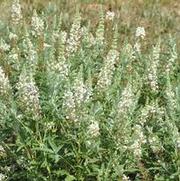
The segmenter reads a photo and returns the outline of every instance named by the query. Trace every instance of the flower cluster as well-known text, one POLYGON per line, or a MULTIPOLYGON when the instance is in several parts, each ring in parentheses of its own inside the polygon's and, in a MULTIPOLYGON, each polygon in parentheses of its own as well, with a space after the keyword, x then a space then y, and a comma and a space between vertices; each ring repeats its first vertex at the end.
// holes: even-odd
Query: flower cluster
POLYGON ((13 48, 9 53, 8 58, 8 62, 14 70, 19 71, 20 69, 20 64, 18 52, 18 49, 13 48))
POLYGON ((84 26, 84 27, 81 28, 82 34, 82 41, 85 47, 86 46, 88 48, 89 48, 95 44, 95 39, 93 35, 91 35, 93 34, 89 32, 89 29, 84 26))
POLYGON ((156 153, 160 151, 161 149, 161 145, 158 137, 154 134, 155 135, 151 135, 148 139, 148 140, 150 144, 150 146, 153 152, 156 153))
POLYGON ((99 130, 100 131, 99 125, 97 121, 94 121, 89 125, 88 130, 88 135, 93 138, 94 137, 98 137, 100 134, 99 130))
POLYGON ((80 39, 82 34, 81 29, 81 18, 80 14, 77 14, 70 30, 70 34, 68 40, 67 38, 66 52, 66 56, 68 57, 77 51, 78 47, 80 43, 80 39))
POLYGON ((8 94, 10 93, 8 92, 12 89, 11 88, 8 77, 7 78, 2 68, 1 66, 0 68, 0 96, 2 96, 2 97, 8 94))
POLYGON ((106 20, 108 20, 112 21, 113 20, 115 16, 115 12, 111 11, 107 11, 106 14, 106 20))
POLYGON ((104 32, 105 30, 104 17, 103 11, 101 9, 100 16, 99 24, 96 31, 96 41, 97 45, 103 46, 104 42, 104 32))
POLYGON ((136 29, 135 36, 137 37, 137 41, 135 43, 134 48, 136 52, 141 53, 141 42, 140 41, 142 38, 143 40, 146 35, 146 33, 144 27, 137 27, 136 29))
POLYGON ((43 20, 39 17, 36 11, 37 10, 34 10, 33 15, 31 20, 32 34, 32 35, 36 37, 36 36, 40 36, 42 33, 44 29, 44 24, 43 20))
POLYGON ((144 38, 146 35, 144 27, 138 27, 137 26, 135 35, 138 39, 139 37, 143 39, 144 39, 144 38))
POLYGON ((130 178, 124 174, 123 173, 122 181, 130 181, 130 178))
POLYGON ((10 32, 9 35, 9 39, 12 40, 17 40, 18 36, 14 33, 10 32))
POLYGON ((157 103, 155 102, 151 102, 153 103, 150 103, 146 105, 145 106, 141 111, 140 120, 140 124, 143 126, 149 118, 153 116, 153 115, 159 117, 157 116, 161 117, 163 117, 161 116, 165 113, 164 112, 163 108, 159 107, 157 103))
POLYGON ((12 4, 11 11, 11 15, 12 23, 16 25, 19 24, 20 20, 22 19, 22 15, 21 6, 19 2, 19 0, 14 0, 12 4))
POLYGON ((64 79, 68 77, 69 69, 69 67, 67 63, 66 59, 62 59, 61 61, 57 62, 51 62, 51 64, 49 66, 50 70, 54 72, 54 73, 58 73, 59 76, 64 79))
POLYGON ((24 47, 26 61, 27 67, 31 69, 31 73, 35 73, 35 71, 38 61, 37 63, 38 59, 38 55, 37 52, 34 47, 29 37, 29 36, 28 34, 25 38, 23 43, 24 47))
POLYGON ((171 73, 169 72, 173 71, 173 67, 175 62, 178 57, 176 47, 176 43, 175 42, 171 42, 172 45, 170 46, 172 46, 170 52, 170 58, 169 58, 165 68, 167 69, 165 69, 167 73, 171 73))
POLYGON ((177 102, 175 101, 177 101, 176 98, 175 92, 174 92, 171 84, 169 79, 168 77, 166 89, 165 91, 165 95, 167 100, 168 107, 171 111, 175 111, 176 109, 177 102))
POLYGON ((58 43, 59 47, 58 48, 58 58, 59 60, 64 59, 65 59, 65 48, 67 47, 65 47, 67 36, 67 35, 66 31, 61 31, 60 35, 58 41, 59 39, 58 43))
POLYGON ((19 104, 22 111, 29 116, 31 116, 35 119, 39 119, 40 118, 41 108, 39 100, 39 90, 37 86, 35 85, 35 81, 34 81, 32 76, 27 74, 26 72, 22 72, 19 78, 19 82, 17 83, 18 97, 19 104))
POLYGON ((109 86, 111 85, 112 79, 113 74, 115 69, 115 64, 119 54, 118 51, 114 50, 110 50, 104 62, 104 65, 101 70, 99 74, 97 85, 100 89, 105 89, 109 86))
POLYGON ((158 86, 158 79, 157 72, 159 63, 160 51, 160 42, 158 42, 158 44, 154 47, 153 48, 152 56, 150 60, 148 71, 148 79, 151 90, 155 92, 156 90, 157 92, 158 86))
POLYGON ((146 140, 143 133, 143 129, 142 126, 138 125, 135 125, 134 127, 134 131, 133 136, 134 142, 131 146, 132 151, 133 149, 134 155, 135 157, 139 159, 140 157, 141 159, 142 153, 141 145, 146 143, 146 140))
POLYGON ((118 114, 119 116, 123 116, 123 115, 128 113, 130 108, 131 108, 134 103, 134 94, 132 90, 131 85, 127 85, 125 89, 123 91, 121 95, 120 102, 119 100, 118 107, 118 114))
POLYGON ((71 120, 75 122, 79 121, 77 120, 76 111, 76 106, 74 98, 74 95, 72 91, 71 90, 67 90, 64 94, 63 101, 64 99, 63 106, 64 110, 65 108, 66 119, 71 120))
POLYGON ((86 85, 85 85, 83 81, 83 77, 81 76, 79 76, 75 79, 74 84, 74 95, 75 101, 77 106, 81 105, 81 103, 88 101, 91 95, 91 91, 90 93, 89 90, 86 85))

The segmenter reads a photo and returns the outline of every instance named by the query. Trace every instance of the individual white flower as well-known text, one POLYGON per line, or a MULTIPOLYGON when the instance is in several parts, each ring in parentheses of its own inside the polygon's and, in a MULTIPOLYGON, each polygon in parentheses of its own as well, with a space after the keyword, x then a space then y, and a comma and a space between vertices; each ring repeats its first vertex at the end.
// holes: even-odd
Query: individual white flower
POLYGON ((106 19, 112 21, 113 20, 115 16, 115 12, 113 11, 107 11, 106 14, 106 19))
POLYGON ((51 48, 53 46, 49 44, 48 44, 44 42, 44 43, 43 47, 46 48, 51 48))
POLYGON ((12 23, 18 25, 16 24, 20 24, 19 23, 22 18, 22 15, 21 6, 19 2, 19 0, 14 0, 11 7, 11 15, 12 23))
POLYGON ((44 24, 43 20, 39 17, 36 11, 37 10, 34 10, 33 15, 31 21, 32 30, 32 34, 35 36, 37 36, 41 35, 44 29, 44 24))
POLYGON ((144 27, 137 27, 136 30, 135 36, 138 37, 142 38, 143 40, 146 35, 144 27))
POLYGON ((94 121, 89 125, 88 130, 88 134, 92 137, 96 137, 100 135, 100 131, 99 133, 100 130, 99 125, 97 121, 94 121))
POLYGON ((176 145, 179 150, 180 148, 180 137, 178 138, 177 139, 176 145))
POLYGON ((19 37, 17 35, 11 32, 10 31, 9 38, 11 40, 15 40, 19 37))
POLYGON ((122 181, 130 181, 130 178, 124 174, 123 173, 122 181))

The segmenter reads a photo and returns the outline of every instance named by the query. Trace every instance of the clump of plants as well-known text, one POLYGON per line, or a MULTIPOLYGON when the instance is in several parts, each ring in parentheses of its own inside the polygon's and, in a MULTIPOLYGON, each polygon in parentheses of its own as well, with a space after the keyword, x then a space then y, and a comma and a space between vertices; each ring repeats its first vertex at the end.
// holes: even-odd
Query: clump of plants
POLYGON ((179 69, 176 41, 171 35, 164 39, 159 36, 158 40, 147 45, 146 32, 144 27, 137 27, 130 41, 127 39, 121 40, 121 34, 118 27, 116 13, 109 11, 105 13, 102 9, 99 13, 99 22, 96 29, 91 28, 90 24, 82 20, 83 14, 77 10, 72 23, 68 28, 63 20, 66 14, 54 13, 53 7, 45 9, 44 13, 39 13, 34 9, 30 17, 24 17, 19 0, 15 0, 12 4, 9 21, 4 23, 3 34, 0 40, 0 180, 63 180, 67 181, 80 180, 102 181, 155 180, 179 180, 180 166, 180 136, 179 132, 180 102, 179 69))

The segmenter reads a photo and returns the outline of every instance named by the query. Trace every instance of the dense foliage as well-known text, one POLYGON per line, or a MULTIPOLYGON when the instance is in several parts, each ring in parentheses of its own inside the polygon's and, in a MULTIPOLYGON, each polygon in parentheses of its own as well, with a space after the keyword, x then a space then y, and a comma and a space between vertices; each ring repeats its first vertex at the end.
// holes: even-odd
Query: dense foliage
POLYGON ((122 39, 117 21, 116 12, 99 10, 99 22, 94 30, 89 21, 82 19, 83 15, 77 8, 72 24, 68 27, 63 20, 66 14, 53 12, 57 9, 51 6, 40 13, 34 9, 28 17, 24 17, 19 1, 15 0, 12 4, 9 21, 0 24, 2 34, 0 42, 0 180, 60 180, 71 181, 76 180, 97 181, 160 180, 180 180, 180 136, 179 132, 180 108, 180 82, 178 57, 176 41, 172 36, 168 35, 164 38, 158 36, 155 42, 147 43, 146 34, 148 33, 144 27, 138 27, 131 36, 131 42, 128 37, 122 39))

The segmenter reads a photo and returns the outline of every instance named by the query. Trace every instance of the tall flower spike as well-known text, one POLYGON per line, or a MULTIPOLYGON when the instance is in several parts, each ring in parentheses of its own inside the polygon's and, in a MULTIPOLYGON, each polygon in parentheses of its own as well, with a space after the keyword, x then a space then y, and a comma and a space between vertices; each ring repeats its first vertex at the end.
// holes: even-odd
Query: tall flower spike
POLYGON ((22 19, 22 15, 21 6, 19 2, 19 0, 14 0, 11 7, 11 15, 12 23, 16 25, 19 24, 21 19, 22 19))
POLYGON ((150 60, 148 71, 148 79, 151 90, 155 92, 156 90, 157 92, 158 86, 158 77, 157 72, 159 63, 160 51, 160 40, 155 47, 153 47, 152 57, 151 55, 150 60))
POLYGON ((61 31, 60 34, 59 38, 58 39, 58 57, 59 61, 60 59, 64 59, 65 57, 65 46, 67 37, 67 33, 65 31, 61 31))
POLYGON ((83 39, 82 37, 83 47, 89 48, 95 44, 95 40, 93 35, 92 34, 91 32, 90 34, 89 27, 82 26, 84 27, 81 28, 83 39))
POLYGON ((0 96, 2 97, 6 97, 9 93, 11 89, 11 88, 8 77, 6 76, 1 66, 0 69, 0 96))
POLYGON ((41 35, 44 29, 44 24, 43 20, 39 17, 35 9, 33 12, 33 15, 31 20, 32 34, 32 35, 36 37, 37 36, 41 35))
POLYGON ((144 145, 146 142, 146 138, 144 136, 143 131, 143 127, 139 125, 135 125, 133 129, 134 129, 133 138, 134 142, 131 146, 131 148, 133 151, 135 158, 140 159, 142 155, 142 151, 141 147, 143 143, 144 145))
POLYGON ((144 27, 137 27, 136 30, 135 35, 137 39, 135 43, 134 48, 138 53, 141 53, 141 39, 145 39, 143 38, 147 35, 146 34, 144 27))
POLYGON ((28 68, 30 69, 32 74, 35 74, 36 67, 38 62, 37 63, 38 59, 38 55, 37 52, 34 47, 28 35, 25 37, 23 44, 24 42, 24 46, 26 57, 27 62, 26 60, 27 69, 28 68))
POLYGON ((82 71, 80 71, 80 72, 76 78, 74 82, 74 96, 77 107, 78 106, 82 105, 80 104, 89 100, 91 94, 88 90, 87 86, 85 85, 83 80, 82 71))
POLYGON ((104 33, 105 29, 104 20, 104 15, 102 7, 100 13, 100 18, 98 26, 96 32, 96 41, 97 45, 103 46, 104 44, 104 33))
POLYGON ((120 100, 118 104, 118 109, 117 111, 119 116, 121 117, 128 113, 130 109, 134 104, 134 94, 132 90, 132 87, 129 83, 124 90, 122 92, 120 100))
POLYGON ((17 84, 18 95, 18 99, 19 105, 23 113, 27 115, 28 116, 35 118, 33 119, 38 119, 40 118, 40 114, 41 110, 39 99, 39 90, 37 86, 35 85, 35 81, 34 81, 32 76, 27 74, 27 73, 24 69, 20 75, 19 80, 19 81, 17 84))
POLYGON ((104 64, 99 74, 98 79, 97 86, 101 89, 105 89, 109 86, 111 85, 113 75, 115 68, 115 64, 119 54, 118 51, 114 50, 110 50, 104 62, 104 64))
POLYGON ((14 48, 9 52, 8 57, 8 62, 14 70, 19 71, 20 69, 20 63, 19 59, 18 52, 19 49, 16 49, 14 48))
POLYGON ((49 73, 53 75, 54 76, 55 74, 63 80, 68 77, 69 70, 69 66, 67 60, 66 62, 65 51, 65 45, 67 33, 65 32, 61 32, 59 37, 58 40, 58 56, 56 61, 55 54, 55 47, 54 47, 55 45, 53 44, 53 48, 51 48, 51 54, 50 59, 48 63, 48 69, 49 73))
POLYGON ((64 99, 63 105, 63 109, 65 110, 66 119, 68 119, 72 121, 77 122, 76 109, 76 108, 73 92, 71 90, 67 90, 64 94, 63 100, 64 99))
POLYGON ((155 115, 160 121, 160 119, 164 113, 164 110, 161 106, 160 108, 157 102, 153 102, 151 103, 150 103, 146 105, 141 110, 141 114, 139 120, 139 125, 140 123, 143 127, 144 125, 152 115, 155 115))
POLYGON ((172 72, 174 67, 173 67, 177 58, 178 58, 176 44, 176 43, 171 37, 170 42, 170 58, 169 58, 165 68, 166 68, 166 73, 171 73, 172 72))
POLYGON ((118 27, 119 26, 115 25, 114 30, 113 40, 112 43, 111 48, 115 50, 117 49, 118 45, 118 35, 119 37, 118 31, 118 27))
POLYGON ((70 30, 69 38, 67 39, 66 52, 66 56, 68 57, 73 54, 77 51, 80 43, 80 39, 82 34, 81 29, 81 17, 79 13, 77 13, 74 21, 70 30))
POLYGON ((169 109, 171 113, 175 111, 176 111, 177 105, 175 92, 173 90, 170 80, 169 76, 167 79, 167 83, 165 92, 167 101, 168 109, 169 109))

